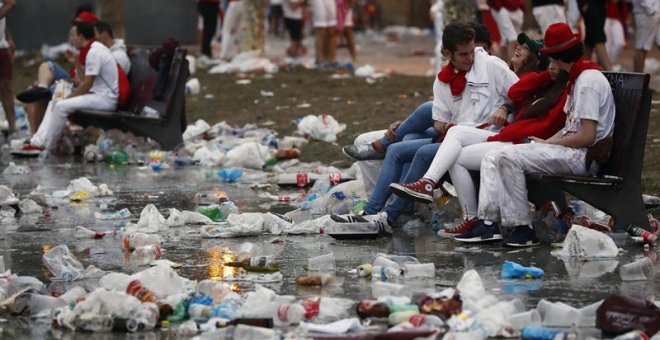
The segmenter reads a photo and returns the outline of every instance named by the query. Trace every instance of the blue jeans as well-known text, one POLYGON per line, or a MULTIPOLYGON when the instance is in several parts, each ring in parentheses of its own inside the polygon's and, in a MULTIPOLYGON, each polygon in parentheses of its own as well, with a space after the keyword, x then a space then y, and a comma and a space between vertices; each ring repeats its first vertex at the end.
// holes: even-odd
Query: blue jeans
MULTIPOLYGON (((70 76, 68 72, 64 70, 61 66, 53 62, 49 61, 50 62, 47 62, 52 73, 54 78, 54 81, 61 80, 69 81, 70 80, 70 76)), ((52 84, 49 88, 51 94, 54 93, 55 88, 55 84, 52 84)))
MULTIPOLYGON (((428 101, 420 105, 396 128, 394 132, 399 141, 412 139, 432 137, 437 136, 437 134, 433 128, 432 107, 432 101, 428 101), (412 134, 422 134, 423 137, 408 136, 412 134)), ((385 137, 382 137, 379 141, 386 147, 398 141, 391 141, 385 137)))
MULTIPOLYGON (((417 149, 407 171, 404 174, 399 183, 403 183, 405 184, 414 182, 418 180, 423 176, 430 166, 440 146, 440 143, 428 143, 417 149)), ((385 209, 388 217, 391 221, 396 221, 400 215, 410 210, 413 205, 412 201, 406 200, 396 195, 385 209)), ((400 145, 407 142, 399 143, 400 145)))

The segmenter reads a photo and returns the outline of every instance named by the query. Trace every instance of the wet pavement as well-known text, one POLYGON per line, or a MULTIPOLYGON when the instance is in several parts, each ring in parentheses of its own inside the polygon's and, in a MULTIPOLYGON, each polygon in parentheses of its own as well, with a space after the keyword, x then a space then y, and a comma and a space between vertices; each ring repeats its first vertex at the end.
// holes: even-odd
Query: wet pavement
MULTIPOLYGON (((531 308, 542 298, 582 307, 618 292, 657 298, 660 294, 660 280, 636 282, 621 282, 616 268, 646 254, 642 247, 626 244, 623 234, 617 242, 625 250, 614 260, 586 262, 564 261, 551 255, 549 246, 526 249, 509 249, 497 245, 469 247, 435 236, 429 224, 413 223, 395 231, 394 236, 370 241, 337 241, 325 235, 301 236, 265 236, 227 239, 203 239, 197 226, 173 228, 164 236, 164 258, 182 264, 177 271, 181 276, 198 280, 207 279, 220 280, 235 269, 223 266, 224 256, 223 247, 236 250, 242 242, 249 241, 257 244, 264 255, 275 254, 284 278, 282 284, 266 285, 280 294, 293 294, 300 297, 322 295, 361 299, 372 298, 371 281, 346 272, 365 262, 371 262, 373 255, 380 252, 416 256, 421 263, 432 262, 436 265, 436 279, 405 280, 408 292, 441 290, 447 286, 454 286, 466 270, 477 269, 490 293, 505 299, 520 298, 531 308), (294 282, 296 276, 304 274, 308 258, 332 252, 336 257, 338 285, 325 288, 297 287, 294 282), (500 267, 505 260, 536 266, 546 270, 543 280, 505 281, 500 278, 500 267), (278 237, 283 243, 271 242, 278 237)), ((101 211, 101 206, 110 212, 129 207, 134 222, 146 204, 154 203, 165 217, 169 215, 168 208, 194 210, 193 195, 216 187, 226 192, 242 212, 287 211, 295 208, 257 197, 257 193, 247 183, 225 184, 219 181, 214 171, 196 166, 168 169, 157 173, 147 167, 127 166, 112 167, 105 164, 83 164, 79 158, 50 158, 43 162, 36 160, 17 160, 16 164, 29 166, 31 173, 26 175, 1 176, 0 184, 8 185, 23 198, 39 184, 47 192, 66 189, 70 180, 85 176, 95 184, 106 183, 114 193, 114 197, 92 199, 78 203, 64 203, 45 209, 43 214, 19 216, 15 221, 2 221, 0 228, 0 254, 4 257, 5 267, 16 274, 37 277, 56 291, 67 290, 60 282, 50 283, 50 274, 42 262, 43 253, 60 244, 66 244, 85 266, 92 264, 103 270, 131 273, 144 269, 135 267, 123 253, 120 229, 129 221, 100 221, 94 218, 94 212, 101 211), (79 225, 98 231, 117 231, 100 240, 75 239, 72 228, 79 225)), ((2 338, 82 338, 90 333, 72 334, 58 330, 51 330, 48 323, 35 328, 31 322, 6 316, 10 321, 0 323, 2 338)), ((124 338, 124 334, 94 334, 94 338, 124 338)), ((130 336, 141 338, 160 338, 159 332, 130 336)), ((251 290, 254 286, 231 284, 233 290, 251 290)), ((95 282, 72 282, 92 290, 95 282)))

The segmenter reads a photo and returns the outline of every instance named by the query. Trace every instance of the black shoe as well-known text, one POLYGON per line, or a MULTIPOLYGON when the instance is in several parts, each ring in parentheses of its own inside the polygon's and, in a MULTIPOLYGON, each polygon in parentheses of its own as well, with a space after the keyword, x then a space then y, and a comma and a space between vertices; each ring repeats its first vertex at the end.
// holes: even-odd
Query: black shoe
POLYGON ((515 247, 528 247, 538 245, 540 242, 536 236, 534 230, 527 225, 521 225, 515 227, 512 233, 505 238, 504 243, 506 246, 515 247))
POLYGON ((40 87, 35 87, 25 91, 21 93, 16 96, 17 100, 24 103, 30 103, 38 101, 47 101, 52 98, 52 94, 48 88, 40 87))
POLYGON ((502 240, 502 237, 500 233, 498 224, 494 222, 490 224, 486 224, 484 220, 479 220, 474 227, 464 234, 455 237, 454 239, 461 242, 470 243, 477 243, 490 242, 500 240, 502 240))
POLYGON ((347 145, 342 148, 342 152, 347 156, 352 158, 356 160, 364 160, 385 159, 385 153, 380 153, 375 150, 371 144, 361 144, 359 145, 347 145))

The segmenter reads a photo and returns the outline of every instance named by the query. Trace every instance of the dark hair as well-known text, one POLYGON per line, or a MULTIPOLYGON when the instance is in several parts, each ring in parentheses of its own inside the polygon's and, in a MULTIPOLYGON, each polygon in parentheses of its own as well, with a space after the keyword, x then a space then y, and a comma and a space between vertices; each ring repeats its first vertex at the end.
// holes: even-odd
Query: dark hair
POLYGON ((84 12, 88 12, 93 13, 93 9, 91 5, 90 4, 86 4, 84 5, 79 5, 76 9, 74 13, 74 19, 84 12))
POLYGON ((538 56, 534 53, 529 53, 529 56, 523 62, 519 69, 516 71, 514 71, 518 77, 530 72, 536 72, 538 69, 539 60, 538 56))
POLYGON ((477 22, 470 22, 469 25, 474 29, 475 33, 475 43, 484 43, 489 51, 492 46, 493 42, 491 34, 487 27, 477 22))
POLYGON ((537 117, 546 113, 556 104, 562 95, 566 88, 566 84, 569 77, 569 73, 563 70, 560 70, 556 80, 555 80, 550 84, 539 90, 537 94, 522 106, 526 108, 525 113, 518 119, 525 119, 537 117))
POLYGON ((94 25, 90 23, 84 22, 77 22, 76 25, 77 32, 88 40, 90 40, 94 38, 94 25))
POLYGON ((98 32, 99 33, 107 32, 110 37, 110 38, 114 38, 112 27, 106 22, 102 21, 98 21, 94 26, 98 32))
POLYGON ((442 42, 442 46, 452 52, 456 51, 458 45, 468 43, 475 40, 475 31, 469 23, 463 22, 453 22, 445 26, 443 33, 442 42))
POLYGON ((549 57, 553 59, 562 61, 567 63, 571 63, 576 61, 584 56, 584 47, 583 43, 579 43, 564 51, 558 53, 552 54, 548 54, 549 57))

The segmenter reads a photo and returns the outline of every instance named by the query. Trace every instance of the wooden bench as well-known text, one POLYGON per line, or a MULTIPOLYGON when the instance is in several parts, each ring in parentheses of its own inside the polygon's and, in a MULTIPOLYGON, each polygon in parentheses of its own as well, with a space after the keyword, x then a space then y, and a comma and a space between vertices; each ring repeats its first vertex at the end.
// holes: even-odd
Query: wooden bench
POLYGON ((149 64, 149 51, 145 48, 136 48, 129 52, 131 63, 131 70, 128 76, 131 87, 131 97, 129 105, 125 109, 114 112, 88 110, 75 112, 68 117, 71 121, 84 127, 92 125, 104 129, 118 129, 125 132, 129 131, 141 136, 149 137, 159 143, 164 150, 172 150, 183 143, 182 134, 186 127, 185 102, 185 86, 188 76, 188 63, 186 59, 186 50, 178 47, 174 54, 162 95, 157 100, 153 95, 158 76, 157 72, 153 70, 149 64), (140 114, 146 106, 157 111, 158 117, 148 117, 140 114))
POLYGON ((651 93, 649 89, 650 74, 603 72, 611 84, 616 107, 616 111, 612 151, 608 163, 601 165, 599 175, 595 177, 585 176, 570 176, 539 174, 527 174, 528 185, 543 185, 560 189, 571 194, 610 215, 614 218, 616 230, 624 230, 629 224, 649 229, 649 222, 642 199, 641 184, 641 176, 651 104, 651 93))

